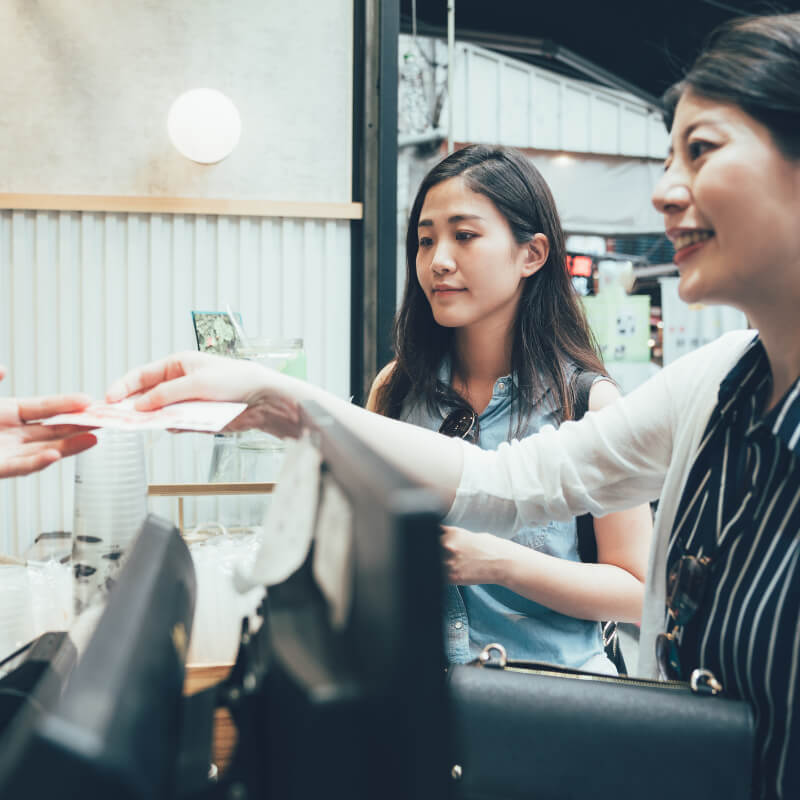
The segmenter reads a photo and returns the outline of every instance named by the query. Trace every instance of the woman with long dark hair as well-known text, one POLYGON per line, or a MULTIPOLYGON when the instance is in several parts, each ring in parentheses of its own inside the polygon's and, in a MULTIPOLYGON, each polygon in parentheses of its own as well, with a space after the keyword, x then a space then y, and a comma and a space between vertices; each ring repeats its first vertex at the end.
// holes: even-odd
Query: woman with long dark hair
MULTIPOLYGON (((593 346, 592 336, 567 271, 564 235, 550 189, 531 161, 515 149, 471 145, 445 158, 424 177, 410 211, 406 240, 407 274, 404 296, 395 324, 395 359, 376 378, 367 408, 432 429, 464 435, 485 449, 494 449, 503 441, 520 438, 573 417, 579 375, 588 374, 590 407, 597 409, 618 397, 593 346)), ((598 671, 613 671, 603 652, 599 619, 639 620, 651 520, 648 506, 596 519, 597 563, 581 564, 575 520, 553 521, 545 525, 497 528, 483 534, 446 526, 442 539, 448 585, 445 622, 446 651, 450 662, 472 661, 488 643, 501 642, 511 658, 551 662, 598 671), (630 536, 631 527, 642 535, 630 536)))

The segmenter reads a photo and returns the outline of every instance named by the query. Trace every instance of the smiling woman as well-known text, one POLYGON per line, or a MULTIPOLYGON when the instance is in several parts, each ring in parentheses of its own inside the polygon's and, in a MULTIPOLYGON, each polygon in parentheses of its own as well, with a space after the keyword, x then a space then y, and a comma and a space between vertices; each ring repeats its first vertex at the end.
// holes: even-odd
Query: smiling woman
POLYGON ((677 104, 672 131, 673 143, 664 174, 654 190, 654 204, 664 214, 666 231, 676 249, 674 259, 681 273, 679 292, 684 301, 726 303, 739 307, 746 305, 751 316, 771 315, 787 288, 789 274, 775 274, 800 242, 800 231, 793 203, 798 189, 798 177, 793 162, 778 149, 769 129, 737 106, 705 98, 689 89, 677 104))

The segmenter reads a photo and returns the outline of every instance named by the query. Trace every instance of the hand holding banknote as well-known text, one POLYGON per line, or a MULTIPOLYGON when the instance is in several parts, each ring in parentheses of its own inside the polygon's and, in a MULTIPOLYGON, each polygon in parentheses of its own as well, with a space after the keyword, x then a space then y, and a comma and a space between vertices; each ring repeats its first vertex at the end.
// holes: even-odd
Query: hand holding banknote
MULTIPOLYGON (((90 400, 86 395, 73 394, 22 399, 12 398, 0 398, 0 478, 25 475, 42 469, 64 457, 72 455, 87 449, 96 443, 96 437, 83 427, 72 425, 44 425, 39 421, 63 413, 78 412, 89 406, 90 400)), ((0 381, 5 376, 5 370, 0 366, 0 381)))
POLYGON ((299 430, 299 412, 295 398, 300 399, 308 386, 304 382, 251 362, 191 351, 174 355, 133 370, 114 383, 107 392, 106 401, 116 403, 134 395, 133 410, 145 412, 169 408, 172 404, 199 400, 243 403, 240 414, 226 424, 224 431, 240 431, 256 428, 281 437, 297 437, 299 430))

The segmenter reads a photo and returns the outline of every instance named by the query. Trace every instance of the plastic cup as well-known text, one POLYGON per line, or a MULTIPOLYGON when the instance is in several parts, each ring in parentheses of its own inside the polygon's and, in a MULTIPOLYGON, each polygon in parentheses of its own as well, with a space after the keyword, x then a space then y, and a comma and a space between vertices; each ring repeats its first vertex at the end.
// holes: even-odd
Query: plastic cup
POLYGON ((76 456, 73 531, 73 587, 74 611, 77 615, 94 602, 103 602, 108 591, 113 587, 127 551, 140 530, 147 513, 147 483, 142 433, 106 429, 99 432, 97 446, 76 456))
POLYGON ((34 634, 32 595, 26 567, 4 565, 0 567, 0 661, 33 638, 34 634))

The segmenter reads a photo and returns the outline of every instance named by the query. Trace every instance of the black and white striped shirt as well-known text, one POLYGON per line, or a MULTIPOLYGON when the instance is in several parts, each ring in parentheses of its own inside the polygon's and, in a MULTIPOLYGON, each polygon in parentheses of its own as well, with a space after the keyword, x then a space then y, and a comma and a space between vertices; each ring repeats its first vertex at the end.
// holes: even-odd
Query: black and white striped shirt
POLYGON ((776 407, 764 414, 771 388, 771 374, 765 350, 756 338, 720 386, 718 404, 711 416, 682 495, 669 545, 668 572, 683 554, 708 555, 712 559, 702 604, 684 631, 679 650, 684 675, 697 666, 712 670, 729 695, 750 701, 756 714, 756 798, 800 798, 800 378, 776 407))

